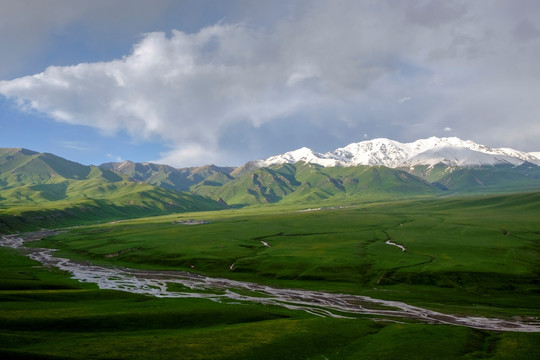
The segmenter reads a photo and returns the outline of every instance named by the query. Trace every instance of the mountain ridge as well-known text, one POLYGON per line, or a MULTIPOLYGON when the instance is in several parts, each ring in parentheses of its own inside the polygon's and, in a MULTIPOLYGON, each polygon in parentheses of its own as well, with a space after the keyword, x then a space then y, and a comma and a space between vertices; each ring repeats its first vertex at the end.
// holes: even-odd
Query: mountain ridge
POLYGON ((256 162, 259 167, 264 167, 286 163, 293 163, 301 161, 320 165, 325 167, 340 166, 356 166, 363 165, 372 166, 381 165, 393 168, 404 168, 419 165, 433 166, 440 163, 449 166, 473 166, 506 164, 519 165, 524 162, 529 162, 540 166, 539 152, 524 152, 508 148, 493 148, 478 144, 470 140, 462 140, 456 137, 431 137, 427 139, 420 139, 410 143, 403 143, 385 138, 379 138, 351 144, 326 153, 318 153, 306 147, 273 156, 256 162))
POLYGON ((231 173, 237 168, 233 167, 221 167, 211 164, 198 167, 177 168, 167 165, 149 162, 137 163, 128 160, 121 162, 110 162, 99 165, 100 168, 107 169, 126 175, 132 180, 147 183, 158 186, 177 191, 189 191, 190 187, 205 181, 215 184, 222 184, 232 179, 231 173))
POLYGON ((321 200, 370 197, 387 198, 418 196, 434 196, 464 193, 479 193, 540 191, 540 152, 527 153, 508 148, 493 148, 457 138, 442 138, 432 137, 409 143, 403 143, 383 138, 354 143, 324 154, 315 152, 306 147, 270 157, 265 160, 250 161, 239 167, 221 167, 214 165, 180 168, 148 162, 140 163, 129 161, 106 163, 96 166, 87 166, 50 154, 19 148, 0 149, 0 208, 14 206, 40 206, 51 203, 85 201, 89 199, 105 199, 124 209, 147 208, 153 212, 210 209, 281 202, 288 203, 317 202, 321 200))
POLYGON ((0 232, 7 232, 78 224, 84 222, 109 220, 156 215, 179 212, 223 209, 227 206, 207 197, 188 192, 175 191, 143 182, 131 181, 128 176, 112 170, 91 165, 86 166, 49 153, 42 153, 20 148, 0 149, 0 232))

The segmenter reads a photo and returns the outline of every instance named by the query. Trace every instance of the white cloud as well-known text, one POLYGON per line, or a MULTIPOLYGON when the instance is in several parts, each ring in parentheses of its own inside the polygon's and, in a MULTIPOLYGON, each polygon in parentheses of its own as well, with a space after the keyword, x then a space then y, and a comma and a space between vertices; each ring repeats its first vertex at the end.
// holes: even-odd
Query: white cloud
POLYGON ((452 128, 450 127, 446 127, 442 130, 445 132, 451 132, 452 130, 452 128))
MULTIPOLYGON (((13 80, 0 82, 0 93, 16 99, 21 107, 39 111, 47 114, 58 121, 95 127, 109 134, 123 129, 134 137, 147 138, 160 138, 175 149, 174 154, 190 154, 195 147, 198 154, 205 152, 207 160, 212 158, 217 148, 217 141, 223 127, 235 122, 249 120, 255 127, 278 116, 283 116, 306 104, 317 100, 312 96, 301 97, 298 90, 289 90, 289 80, 297 74, 298 66, 276 63, 264 56, 259 34, 239 24, 227 25, 219 24, 189 35, 174 29, 170 38, 160 32, 147 34, 134 48, 132 54, 114 61, 63 67, 50 66, 42 73, 13 80)), ((306 73, 295 81, 300 82, 312 75, 306 73)))
POLYGON ((64 141, 60 142, 60 144, 62 147, 79 151, 86 151, 90 150, 88 146, 88 145, 75 141, 64 141))
POLYGON ((168 152, 161 153, 161 158, 150 161, 154 163, 175 164, 183 164, 183 166, 198 166, 209 163, 209 153, 212 154, 212 163, 221 164, 226 160, 221 152, 215 147, 208 147, 203 144, 189 144, 189 145, 176 148, 168 152))
POLYGON ((400 98, 398 101, 398 104, 402 104, 406 102, 411 100, 412 98, 407 96, 407 97, 400 98))
POLYGON ((122 157, 113 155, 113 154, 108 153, 107 152, 106 157, 111 159, 116 162, 121 162, 123 161, 122 157))
MULTIPOLYGON (((517 132, 533 141, 540 135, 538 127, 533 126, 538 117, 540 40, 536 35, 531 9, 526 13, 512 13, 501 0, 491 3, 459 1, 451 4, 441 1, 421 1, 412 6, 391 1, 350 1, 313 2, 304 13, 295 14, 263 29, 256 29, 246 24, 219 23, 191 34, 174 30, 170 35, 160 32, 145 34, 126 57, 106 62, 84 63, 74 66, 53 66, 38 74, 0 82, 0 93, 16 100, 21 107, 44 113, 58 121, 95 127, 106 133, 124 131, 135 137, 161 141, 171 149, 161 160, 177 165, 198 162, 230 161, 219 143, 226 130, 242 125, 256 129, 273 120, 287 118, 294 122, 296 114, 307 111, 333 114, 326 122, 350 119, 347 128, 360 127, 373 134, 372 127, 385 128, 385 137, 409 136, 408 140, 435 133, 448 124, 459 134, 488 142, 506 131, 507 139, 518 138, 517 132), (393 110, 389 103, 403 104, 413 99, 423 99, 393 110), (419 126, 406 126, 407 121, 415 121, 419 126)), ((521 1, 535 8, 534 2, 521 1)))

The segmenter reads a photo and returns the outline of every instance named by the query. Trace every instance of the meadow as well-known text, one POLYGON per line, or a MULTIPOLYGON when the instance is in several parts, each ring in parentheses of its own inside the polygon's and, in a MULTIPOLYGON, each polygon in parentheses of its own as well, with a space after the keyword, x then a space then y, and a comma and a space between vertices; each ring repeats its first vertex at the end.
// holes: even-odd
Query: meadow
MULTIPOLYGON (((26 245, 59 249, 56 255, 95 264, 143 269, 179 270, 282 287, 366 295, 376 298, 401 301, 445 313, 511 319, 531 320, 540 318, 540 193, 376 201, 343 200, 313 205, 272 205, 208 212, 188 213, 75 227, 64 232, 26 245), (197 225, 182 225, 179 221, 192 219, 210 222, 197 225)), ((540 359, 540 333, 497 332, 473 329, 461 326, 427 324, 418 321, 361 315, 353 319, 324 318, 303 312, 249 303, 218 303, 203 299, 167 299, 99 289, 95 285, 77 283, 64 273, 43 267, 12 249, 0 248, 0 352, 3 358, 125 358, 238 359, 337 359, 454 358, 540 359)))

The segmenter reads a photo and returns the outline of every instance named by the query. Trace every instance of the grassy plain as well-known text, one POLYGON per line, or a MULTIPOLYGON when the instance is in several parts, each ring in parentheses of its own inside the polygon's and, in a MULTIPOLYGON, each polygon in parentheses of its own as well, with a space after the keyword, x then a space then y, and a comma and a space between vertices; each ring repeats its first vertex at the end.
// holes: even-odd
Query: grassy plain
MULTIPOLYGON (((186 270, 205 274, 280 286, 362 294, 378 298, 398 300, 444 312, 505 318, 519 317, 540 317, 540 193, 514 195, 406 200, 400 201, 327 203, 323 209, 303 211, 299 205, 254 207, 244 209, 175 215, 73 228, 68 232, 36 242, 34 246, 59 248, 59 255, 95 263, 146 269, 186 270), (173 220, 189 218, 207 220, 211 223, 191 226, 175 224, 173 220), (385 243, 388 239, 405 247, 407 252, 385 243)), ((490 332, 455 326, 376 321, 364 316, 354 320, 321 318, 304 313, 252 304, 220 304, 198 299, 159 299, 133 294, 99 290, 88 284, 78 284, 64 274, 41 268, 13 250, 0 248, 0 353, 7 358, 143 358, 218 359, 334 359, 457 358, 536 359, 540 357, 540 333, 490 332)))

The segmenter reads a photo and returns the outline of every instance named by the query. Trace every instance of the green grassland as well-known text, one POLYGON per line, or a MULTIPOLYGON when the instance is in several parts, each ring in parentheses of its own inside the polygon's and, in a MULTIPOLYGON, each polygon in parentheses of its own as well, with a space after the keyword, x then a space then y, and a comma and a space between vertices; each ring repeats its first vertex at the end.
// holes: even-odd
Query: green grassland
MULTIPOLYGON (((537 220, 540 210, 540 194, 529 194, 463 198, 430 199, 369 203, 311 211, 300 211, 294 206, 276 206, 214 212, 204 212, 174 215, 79 228, 43 241, 38 245, 62 249, 60 254, 73 258, 89 259, 96 263, 145 268, 188 270, 192 269, 210 275, 273 282, 315 282, 349 291, 382 284, 430 284, 436 281, 432 276, 450 282, 442 288, 461 288, 455 275, 477 277, 497 275, 499 281, 506 276, 513 279, 535 276, 538 270, 540 230, 537 220), (184 226, 173 223, 175 219, 191 218, 208 220, 212 223, 198 226, 184 226), (389 239, 406 247, 406 252, 384 243, 389 239), (229 264, 236 263, 234 272, 229 270, 229 264), (109 257, 105 255, 121 252, 119 256, 109 257), (269 243, 267 248, 261 241, 269 243)), ((491 289, 484 280, 479 280, 487 290, 491 289)))
POLYGON ((0 248, 1 262, 0 269, 0 354, 4 359, 84 359, 90 358, 115 359, 273 359, 392 359, 405 357, 419 359, 491 358, 510 359, 535 359, 538 355, 538 335, 532 334, 487 332, 463 327, 409 323, 375 322, 369 319, 328 319, 283 309, 246 304, 240 305, 215 303, 207 300, 187 299, 160 299, 121 292, 98 290, 87 284, 78 284, 63 274, 39 267, 33 262, 9 249, 0 248))
MULTIPOLYGON (((326 202, 321 209, 309 211, 297 204, 279 204, 220 211, 180 214, 79 227, 34 243, 33 246, 57 248, 61 256, 104 264, 145 269, 185 270, 210 275, 280 286, 369 295, 376 298, 397 300, 447 313, 509 318, 540 317, 540 193, 438 198, 371 202, 347 199, 342 202, 326 202), (208 220, 208 224, 190 226, 178 224, 174 220, 190 218, 208 220), (407 248, 406 252, 385 243, 388 239, 407 248)), ((536 359, 540 357, 540 333, 491 332, 450 325, 431 325, 410 321, 401 322, 375 321, 367 315, 352 319, 321 318, 303 312, 252 304, 222 304, 200 299, 161 299, 112 291, 97 290, 93 285, 76 283, 65 274, 43 268, 11 249, 0 248, 0 350, 3 358, 108 358, 253 359, 391 359, 400 358, 423 359, 489 358, 498 359, 536 359)))
POLYGON ((210 199, 188 193, 175 192, 145 184, 126 183, 117 185, 108 186, 103 195, 93 198, 83 196, 70 199, 39 203, 32 203, 24 205, 15 205, 0 204, 0 233, 12 233, 18 231, 29 231, 44 228, 52 228, 70 226, 123 219, 143 217, 189 211, 219 209, 225 207, 210 199))

